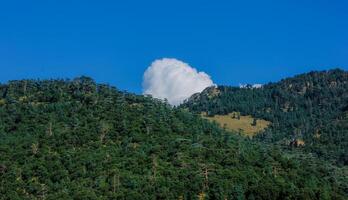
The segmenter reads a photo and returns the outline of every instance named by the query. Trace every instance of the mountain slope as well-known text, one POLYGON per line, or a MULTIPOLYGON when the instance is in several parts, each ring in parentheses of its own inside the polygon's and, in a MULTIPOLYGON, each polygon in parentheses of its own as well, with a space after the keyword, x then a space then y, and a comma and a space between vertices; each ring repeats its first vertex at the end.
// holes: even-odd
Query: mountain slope
POLYGON ((347 181, 345 172, 332 166, 305 155, 296 156, 287 154, 275 147, 261 145, 254 141, 224 131, 217 126, 182 109, 172 108, 168 105, 152 98, 130 94, 106 85, 97 84, 90 78, 82 77, 72 80, 31 81, 33 80, 13 81, 0 86, 0 189, 1 199, 196 199, 200 198, 211 199, 327 199, 344 199, 347 195, 347 181))
POLYGON ((313 152, 323 158, 331 160, 337 164, 342 165, 348 165, 348 130, 346 125, 347 119, 348 97, 348 72, 337 69, 335 70, 308 73, 285 79, 277 83, 266 84, 261 88, 251 88, 253 87, 242 88, 223 86, 216 88, 208 88, 200 94, 195 94, 181 107, 185 107, 194 112, 206 112, 210 115, 222 114, 222 115, 234 112, 240 112, 244 115, 251 115, 258 118, 267 120, 273 122, 269 128, 257 137, 263 141, 280 144, 287 147, 294 146, 301 146, 301 148, 309 152, 313 152), (210 95, 212 92, 217 95, 210 95), (295 145, 299 143, 301 141, 301 145, 295 145))

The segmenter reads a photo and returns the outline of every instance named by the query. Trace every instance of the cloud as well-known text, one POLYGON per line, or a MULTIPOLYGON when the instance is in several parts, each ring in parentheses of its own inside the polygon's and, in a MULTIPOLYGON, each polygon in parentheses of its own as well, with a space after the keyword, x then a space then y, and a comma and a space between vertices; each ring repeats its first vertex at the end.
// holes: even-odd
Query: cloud
POLYGON ((262 88, 263 86, 263 84, 253 84, 252 87, 255 88, 262 88))
POLYGON ((239 84, 239 87, 242 88, 262 88, 263 86, 263 84, 252 84, 254 85, 248 84, 239 84))
POLYGON ((171 58, 165 58, 156 60, 148 67, 143 76, 143 94, 147 94, 151 95, 156 98, 163 99, 167 99, 170 104, 174 105, 178 105, 195 93, 203 91, 206 88, 214 85, 213 81, 211 80, 210 76, 203 72, 199 72, 194 68, 183 62, 179 60, 171 58))

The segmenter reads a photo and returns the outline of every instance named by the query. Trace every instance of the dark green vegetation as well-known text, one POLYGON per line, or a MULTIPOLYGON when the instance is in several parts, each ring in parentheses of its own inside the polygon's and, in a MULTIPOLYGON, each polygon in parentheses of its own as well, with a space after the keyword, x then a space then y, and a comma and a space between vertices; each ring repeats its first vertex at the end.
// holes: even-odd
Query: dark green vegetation
MULTIPOLYGON (((135 95, 120 91, 107 85, 99 85, 89 78, 83 77, 73 80, 29 81, 13 81, 0 87, 0 199, 191 199, 203 197, 210 199, 345 199, 347 195, 347 178, 344 170, 316 159, 306 154, 289 154, 276 147, 260 144, 256 141, 226 132, 214 124, 180 108, 172 108, 163 102, 147 97, 135 95)), ((263 101, 253 107, 257 116, 257 110, 263 101)), ((341 109, 342 105, 338 104, 334 109, 341 109)), ((324 113, 331 117, 334 113, 324 113)))
POLYGON ((277 83, 270 83, 259 89, 250 87, 246 88, 229 87, 223 86, 218 87, 218 94, 213 97, 209 94, 213 88, 208 88, 203 93, 194 95, 184 106, 193 111, 200 112, 206 112, 211 115, 220 114, 225 114, 236 111, 240 112, 245 115, 251 115, 261 119, 264 119, 272 122, 271 126, 262 134, 258 134, 258 139, 272 143, 279 144, 287 148, 296 146, 300 146, 306 152, 312 152, 327 161, 329 160, 340 166, 344 165, 348 166, 348 72, 337 69, 328 71, 314 72, 297 76, 283 80, 277 83))

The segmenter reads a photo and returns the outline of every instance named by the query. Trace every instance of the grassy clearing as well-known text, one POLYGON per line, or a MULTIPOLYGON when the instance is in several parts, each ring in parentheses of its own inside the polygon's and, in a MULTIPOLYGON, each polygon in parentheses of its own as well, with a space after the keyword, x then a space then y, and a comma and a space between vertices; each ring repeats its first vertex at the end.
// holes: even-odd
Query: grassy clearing
POLYGON ((238 120, 238 113, 231 113, 227 115, 216 115, 213 117, 209 117, 205 114, 207 113, 202 113, 202 117, 211 121, 215 121, 216 122, 223 127, 224 127, 228 130, 234 131, 235 132, 239 132, 246 136, 252 137, 258 133, 262 131, 270 125, 270 122, 265 120, 259 119, 257 119, 256 124, 254 127, 252 124, 254 120, 255 119, 251 116, 240 116, 238 120))

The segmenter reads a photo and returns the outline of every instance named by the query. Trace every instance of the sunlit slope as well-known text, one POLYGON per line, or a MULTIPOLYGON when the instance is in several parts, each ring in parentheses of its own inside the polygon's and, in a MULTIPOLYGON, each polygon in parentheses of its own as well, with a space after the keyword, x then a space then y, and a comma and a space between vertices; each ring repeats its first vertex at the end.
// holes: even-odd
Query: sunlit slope
POLYGON ((228 130, 242 134, 242 135, 252 137, 261 132, 265 130, 270 124, 270 122, 262 119, 256 119, 249 115, 245 116, 243 116, 236 112, 235 112, 225 115, 221 115, 207 116, 206 113, 202 113, 202 117, 211 121, 217 122, 222 128, 226 128, 228 130))

